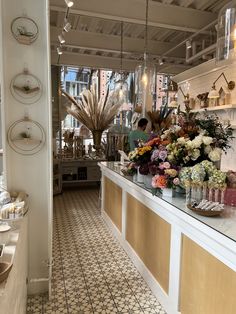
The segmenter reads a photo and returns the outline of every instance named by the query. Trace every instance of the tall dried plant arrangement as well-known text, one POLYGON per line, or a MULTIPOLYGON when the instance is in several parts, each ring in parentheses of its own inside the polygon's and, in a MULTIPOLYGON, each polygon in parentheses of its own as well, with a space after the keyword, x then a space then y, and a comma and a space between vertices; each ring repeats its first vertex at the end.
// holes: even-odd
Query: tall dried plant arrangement
POLYGON ((92 132, 95 146, 99 146, 101 142, 101 138, 103 131, 109 127, 113 120, 115 116, 118 112, 121 105, 115 101, 116 98, 107 90, 105 97, 101 97, 99 101, 96 94, 95 90, 92 86, 91 90, 84 90, 81 95, 81 100, 76 101, 75 99, 66 92, 62 90, 62 94, 67 97, 71 104, 72 105, 67 107, 67 112, 70 114, 83 124, 92 132))
POLYGON ((154 111, 148 111, 147 114, 150 119, 152 124, 152 128, 154 132, 159 133, 160 131, 168 129, 171 125, 172 121, 171 114, 173 110, 173 108, 169 108, 167 104, 163 106, 158 110, 154 111))

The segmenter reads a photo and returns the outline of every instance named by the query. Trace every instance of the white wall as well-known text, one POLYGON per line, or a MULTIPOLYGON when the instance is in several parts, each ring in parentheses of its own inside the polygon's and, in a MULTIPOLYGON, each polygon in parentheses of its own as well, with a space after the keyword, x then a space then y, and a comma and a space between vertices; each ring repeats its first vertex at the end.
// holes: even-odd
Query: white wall
MULTIPOLYGON (((236 64, 225 65, 216 67, 215 60, 211 60, 191 69, 184 72, 178 75, 173 78, 178 84, 178 86, 181 86, 185 94, 189 92, 191 98, 196 98, 197 95, 205 92, 209 92, 211 88, 213 83, 222 72, 224 72, 228 81, 232 80, 236 82, 236 64)), ((232 140, 232 148, 227 151, 227 155, 223 154, 221 162, 221 170, 236 170, 236 139, 232 140)), ((236 109, 229 109, 222 111, 216 111, 216 114, 223 120, 230 120, 234 125, 236 121, 236 109)), ((222 77, 216 82, 216 89, 219 90, 221 86, 226 87, 226 83, 222 77)), ((231 93, 231 103, 236 105, 236 86, 231 93)), ((178 92, 178 100, 179 104, 183 104, 183 97, 181 93, 182 92, 178 92)), ((234 130, 234 136, 236 137, 236 130, 234 130)))
MULTIPOLYGON (((6 142, 4 152, 4 158, 6 162, 6 176, 8 189, 13 190, 25 190, 29 195, 29 203, 30 207, 29 218, 29 280, 37 278, 48 277, 48 268, 44 262, 48 260, 51 256, 52 186, 51 133, 51 107, 50 84, 50 54, 48 18, 48 0, 2 0, 2 6, 3 44, 1 48, 3 56, 3 118, 5 122, 5 133, 13 122, 24 117, 25 110, 27 110, 30 118, 40 123, 43 127, 46 134, 46 142, 42 150, 33 156, 24 156, 17 153, 12 150, 6 142), (43 88, 43 92, 40 100, 31 105, 24 105, 15 100, 11 94, 9 87, 12 79, 15 75, 23 71, 25 65, 30 72, 38 77, 42 83, 43 88), (14 38, 11 33, 11 23, 13 19, 24 14, 26 14, 36 22, 39 28, 39 37, 33 44, 28 46, 19 44, 14 38)), ((48 282, 43 283, 29 284, 29 293, 34 293, 47 290, 48 286, 48 282)))

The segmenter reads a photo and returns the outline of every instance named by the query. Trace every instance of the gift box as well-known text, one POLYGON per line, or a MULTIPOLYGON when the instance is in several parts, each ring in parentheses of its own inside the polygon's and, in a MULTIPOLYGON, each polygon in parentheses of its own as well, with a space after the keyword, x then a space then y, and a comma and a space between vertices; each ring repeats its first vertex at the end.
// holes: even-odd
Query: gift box
POLYGON ((225 196, 224 201, 225 205, 233 206, 236 207, 236 188, 227 188, 225 194, 225 196))

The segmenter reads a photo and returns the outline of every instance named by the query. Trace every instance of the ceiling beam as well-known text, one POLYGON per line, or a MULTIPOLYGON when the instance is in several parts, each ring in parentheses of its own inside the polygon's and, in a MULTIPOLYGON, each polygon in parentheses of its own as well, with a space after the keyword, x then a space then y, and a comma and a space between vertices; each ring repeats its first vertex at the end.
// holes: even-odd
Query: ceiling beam
MULTIPOLYGON (((179 6, 150 1, 149 6, 149 18, 148 25, 158 27, 182 31, 193 32, 193 33, 200 29, 210 22, 216 19, 217 15, 214 13, 202 11, 190 8, 181 7, 179 6)), ((141 0, 98 0, 80 0, 74 4, 74 5, 70 10, 71 13, 106 19, 121 21, 139 24, 145 24, 145 1, 141 0)), ((50 0, 51 10, 61 12, 65 12, 66 9, 64 0, 50 0)))
MULTIPOLYGON (((66 44, 79 47, 85 47, 88 49, 109 50, 115 52, 120 52, 120 36, 104 34, 100 33, 96 33, 85 31, 72 30, 66 34, 65 33, 66 44)), ((142 55, 144 51, 144 40, 136 38, 128 37, 123 37, 123 47, 124 52, 138 54, 142 55)), ((173 43, 165 42, 149 40, 148 43, 148 51, 153 55, 161 56, 168 50, 175 46, 177 44, 173 43)), ((51 26, 50 29, 51 42, 58 42, 58 36, 61 32, 61 28, 51 26)), ((173 54, 167 55, 170 57, 185 58, 185 47, 183 46, 176 49, 173 54)))
MULTIPOLYGON (((60 64, 62 65, 79 66, 84 67, 104 69, 115 70, 119 71, 120 69, 120 59, 118 58, 95 55, 80 53, 75 52, 63 51, 63 53, 60 57, 60 64)), ((138 62, 134 60, 125 60, 127 59, 123 60, 123 69, 126 71, 134 71, 135 68, 138 62)), ((55 50, 51 50, 51 62, 54 66, 58 63, 58 55, 56 51, 55 50)))
MULTIPOLYGON (((114 70, 119 71, 120 69, 120 59, 113 57, 108 57, 97 55, 90 55, 88 54, 64 51, 62 55, 60 56, 60 60, 59 64, 61 65, 76 66, 94 68, 114 70)), ((165 63, 165 67, 172 71, 165 71, 160 66, 159 71, 162 73, 167 73, 176 74, 184 71, 190 68, 190 65, 185 65, 169 63, 165 63)), ((136 66, 139 62, 135 60, 123 59, 123 69, 126 71, 134 71, 136 66)), ((51 50, 51 62, 54 66, 58 64, 58 55, 56 50, 51 50)))

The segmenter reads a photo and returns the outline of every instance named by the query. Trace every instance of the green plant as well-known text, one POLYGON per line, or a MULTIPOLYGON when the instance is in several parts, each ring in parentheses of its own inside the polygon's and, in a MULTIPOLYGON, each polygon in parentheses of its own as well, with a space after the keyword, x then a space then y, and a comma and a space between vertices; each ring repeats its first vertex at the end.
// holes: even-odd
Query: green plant
POLYGON ((19 33, 19 35, 23 36, 32 37, 35 35, 31 32, 28 32, 24 26, 19 26, 17 29, 19 33))
POLYGON ((24 138, 28 138, 29 139, 31 137, 29 133, 27 132, 21 132, 20 135, 20 137, 24 138))
POLYGON ((233 130, 229 122, 225 124, 222 123, 219 118, 216 114, 213 114, 209 115, 205 110, 203 118, 197 118, 195 119, 196 123, 196 125, 200 127, 203 130, 205 130, 206 134, 211 137, 214 138, 214 142, 215 146, 220 148, 224 151, 231 147, 230 141, 234 138, 233 134, 233 130))

